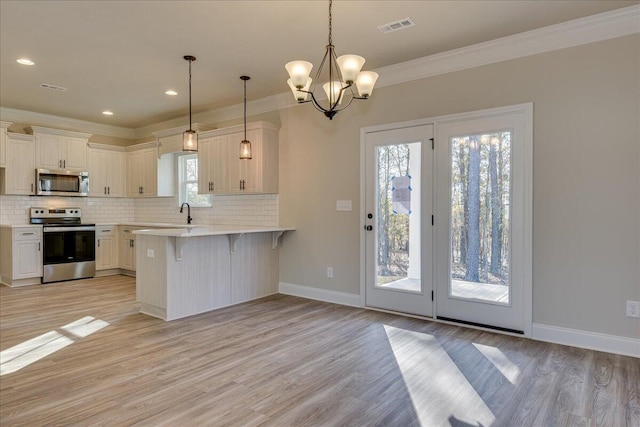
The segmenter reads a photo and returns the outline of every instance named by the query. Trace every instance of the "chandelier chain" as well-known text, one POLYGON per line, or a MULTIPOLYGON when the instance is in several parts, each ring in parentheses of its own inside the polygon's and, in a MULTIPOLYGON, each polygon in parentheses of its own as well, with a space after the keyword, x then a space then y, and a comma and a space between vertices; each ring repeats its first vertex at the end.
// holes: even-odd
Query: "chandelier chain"
POLYGON ((330 0, 329 3, 329 45, 332 45, 332 0, 330 0))

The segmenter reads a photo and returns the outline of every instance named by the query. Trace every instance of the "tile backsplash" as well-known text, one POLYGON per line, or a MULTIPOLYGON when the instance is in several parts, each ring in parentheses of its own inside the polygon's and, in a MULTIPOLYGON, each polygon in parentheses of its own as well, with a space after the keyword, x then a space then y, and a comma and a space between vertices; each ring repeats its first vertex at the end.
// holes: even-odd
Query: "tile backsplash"
POLYGON ((134 212, 134 200, 127 198, 108 198, 80 197, 57 197, 25 196, 8 196, 2 195, 0 199, 0 224, 29 224, 29 208, 34 207, 78 207, 82 209, 82 218, 84 223, 100 223, 133 221, 135 217, 134 212))
MULTIPOLYGON (((212 208, 191 208, 192 223, 198 225, 222 225, 229 224, 238 225, 275 226, 279 225, 279 216, 278 195, 263 195, 211 196, 212 208)), ((186 223, 187 212, 179 213, 179 209, 177 197, 145 199, 135 199, 135 222, 186 223)))
MULTIPOLYGON (((0 224, 29 224, 29 207, 78 207, 82 209, 83 223, 140 222, 186 223, 186 212, 180 215, 177 197, 135 199, 131 198, 57 197, 17 196, 0 196, 0 224)), ((191 208, 193 224, 209 225, 224 224, 266 226, 279 226, 279 214, 278 195, 262 195, 212 196, 212 208, 191 208)))

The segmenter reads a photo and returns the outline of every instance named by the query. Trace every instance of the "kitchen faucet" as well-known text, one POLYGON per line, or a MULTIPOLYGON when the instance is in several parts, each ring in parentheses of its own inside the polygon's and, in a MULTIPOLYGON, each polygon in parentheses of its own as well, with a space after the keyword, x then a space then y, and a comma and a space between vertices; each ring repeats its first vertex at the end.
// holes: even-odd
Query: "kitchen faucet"
POLYGON ((180 213, 183 213, 183 209, 184 205, 186 205, 188 210, 187 217, 187 223, 190 224, 191 224, 192 218, 190 214, 190 207, 189 203, 185 202, 181 205, 180 209, 180 213))

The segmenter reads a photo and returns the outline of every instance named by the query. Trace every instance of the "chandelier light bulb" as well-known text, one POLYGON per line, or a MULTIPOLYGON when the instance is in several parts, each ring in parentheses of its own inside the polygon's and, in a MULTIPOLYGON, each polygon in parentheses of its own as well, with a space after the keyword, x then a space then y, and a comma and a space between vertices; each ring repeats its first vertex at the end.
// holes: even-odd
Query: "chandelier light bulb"
POLYGON ((309 62, 305 61, 291 61, 286 64, 285 67, 288 72, 293 84, 296 88, 300 88, 304 87, 306 83, 312 68, 313 68, 313 64, 309 62))
POLYGON ((364 97, 369 97, 372 93, 375 84, 378 78, 378 74, 374 72, 370 71, 363 71, 358 74, 356 81, 356 85, 358 90, 359 96, 364 97))
POLYGON ((331 105, 340 105, 343 97, 344 91, 341 89, 347 86, 347 84, 337 80, 333 80, 335 81, 328 82, 323 85, 323 88, 331 105))
POLYGON ((308 77, 306 83, 299 91, 294 85, 292 79, 288 79, 287 82, 292 92, 294 97, 298 102, 307 101, 309 97, 309 93, 308 92, 312 82, 312 78, 308 77))
POLYGON ((343 80, 348 83, 353 83, 365 62, 365 58, 357 55, 343 55, 337 58, 337 63, 341 73, 343 80))

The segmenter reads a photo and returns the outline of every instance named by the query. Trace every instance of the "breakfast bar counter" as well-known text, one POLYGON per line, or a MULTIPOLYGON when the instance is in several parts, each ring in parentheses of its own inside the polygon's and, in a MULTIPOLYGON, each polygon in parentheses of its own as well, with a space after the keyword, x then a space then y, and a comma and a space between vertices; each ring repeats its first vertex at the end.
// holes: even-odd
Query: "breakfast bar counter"
POLYGON ((153 229, 133 231, 136 236, 136 257, 137 261, 136 292, 141 312, 170 321, 277 293, 279 277, 279 256, 278 245, 283 233, 295 230, 290 227, 212 226, 205 227, 196 226, 189 228, 153 229))

